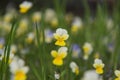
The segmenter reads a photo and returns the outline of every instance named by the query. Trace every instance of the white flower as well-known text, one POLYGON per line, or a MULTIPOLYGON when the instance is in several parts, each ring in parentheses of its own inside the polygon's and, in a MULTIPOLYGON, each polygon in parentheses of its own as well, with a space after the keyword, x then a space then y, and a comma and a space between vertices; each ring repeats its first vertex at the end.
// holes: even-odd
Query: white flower
POLYGON ((54 76, 55 78, 55 80, 60 78, 60 74, 55 72, 54 76))
POLYGON ((41 12, 35 12, 34 14, 33 12, 32 20, 35 21, 40 21, 42 16, 41 12))
POLYGON ((93 49, 91 44, 87 42, 83 45, 84 57, 84 58, 86 61, 91 53, 92 53, 93 49))
POLYGON ((69 36, 66 30, 61 28, 59 28, 55 31, 57 32, 53 34, 54 38, 57 40, 55 44, 61 46, 65 46, 66 44, 64 41, 68 39, 69 36))
POLYGON ((10 66, 10 69, 11 73, 15 74, 16 72, 16 71, 20 70, 24 72, 25 73, 26 73, 30 70, 29 69, 26 65, 25 67, 25 63, 24 60, 21 59, 15 56, 9 66, 10 66))
POLYGON ((76 74, 77 76, 79 73, 79 68, 75 62, 71 62, 70 65, 71 70, 72 68, 72 72, 76 74))
POLYGON ((13 44, 12 46, 11 44, 11 48, 10 52, 14 54, 15 53, 17 52, 17 46, 13 44))
POLYGON ((54 10, 52 9, 47 9, 45 12, 45 21, 48 22, 49 22, 56 17, 56 14, 54 10))
POLYGON ((25 13, 34 5, 32 3, 28 1, 25 1, 21 3, 19 7, 20 7, 20 11, 21 13, 25 13))
POLYGON ((82 80, 102 80, 101 76, 100 78, 99 75, 93 70, 89 70, 85 72, 82 80))
POLYGON ((93 66, 96 70, 96 73, 101 74, 104 72, 103 69, 105 65, 104 64, 101 59, 95 59, 94 62, 93 66))

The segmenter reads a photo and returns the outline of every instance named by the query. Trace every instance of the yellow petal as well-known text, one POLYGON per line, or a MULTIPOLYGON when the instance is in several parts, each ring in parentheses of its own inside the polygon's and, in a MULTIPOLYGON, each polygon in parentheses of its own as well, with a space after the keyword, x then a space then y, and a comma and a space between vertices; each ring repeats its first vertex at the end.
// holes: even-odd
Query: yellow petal
POLYGON ((79 68, 76 68, 75 70, 75 74, 78 75, 79 73, 79 68))
POLYGON ((101 67, 97 67, 99 68, 96 68, 96 73, 101 74, 103 73, 103 69, 101 67))
POLYGON ((58 54, 54 49, 51 53, 52 57, 57 57, 58 54))
POLYGON ((55 45, 64 46, 66 45, 65 41, 63 41, 57 40, 55 43, 55 45))
POLYGON ((25 13, 29 10, 26 8, 21 8, 20 11, 20 13, 25 13))
POLYGON ((63 60, 59 58, 55 58, 53 61, 53 64, 57 66, 62 66, 63 64, 63 60))
POLYGON ((15 74, 14 80, 26 80, 27 76, 26 75, 23 71, 17 71, 15 74))
POLYGON ((67 56, 67 53, 60 53, 59 57, 63 59, 67 56))
POLYGON ((114 80, 119 80, 119 78, 115 78, 114 80))

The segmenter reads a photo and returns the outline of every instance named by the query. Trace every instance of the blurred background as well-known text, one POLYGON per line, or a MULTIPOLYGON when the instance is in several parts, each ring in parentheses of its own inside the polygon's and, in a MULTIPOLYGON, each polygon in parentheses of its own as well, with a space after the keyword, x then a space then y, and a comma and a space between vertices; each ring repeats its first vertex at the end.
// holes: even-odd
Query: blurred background
MULTIPOLYGON (((65 5, 66 9, 67 12, 71 12, 77 15, 82 16, 83 16, 84 12, 84 9, 82 1, 85 1, 83 0, 64 0, 66 1, 65 5)), ((90 10, 93 15, 96 13, 97 4, 99 3, 101 5, 105 4, 103 3, 106 2, 107 4, 108 12, 111 16, 112 11, 113 13, 113 8, 115 4, 116 0, 87 0, 87 1, 89 5, 90 10)), ((29 0, 27 1, 32 1, 34 4, 34 9, 41 9, 46 7, 47 9, 47 7, 54 8, 54 0, 29 0)), ((1 10, 3 14, 4 13, 7 7, 12 7, 10 6, 15 7, 18 9, 20 2, 21 4, 23 0, 2 0, 0 3, 0 12, 1 10)))

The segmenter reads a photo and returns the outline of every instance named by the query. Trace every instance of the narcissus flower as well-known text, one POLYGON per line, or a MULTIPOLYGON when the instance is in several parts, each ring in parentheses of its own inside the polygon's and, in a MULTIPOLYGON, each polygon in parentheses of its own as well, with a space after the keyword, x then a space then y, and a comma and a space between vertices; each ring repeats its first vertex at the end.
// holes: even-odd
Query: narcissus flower
POLYGON ((113 79, 116 80, 120 80, 120 70, 115 70, 115 72, 114 72, 117 78, 113 79))
POLYGON ((79 69, 78 65, 74 62, 71 62, 70 65, 71 70, 72 68, 72 72, 76 74, 77 76, 79 73, 79 69))
POLYGON ((59 51, 53 50, 51 52, 52 57, 54 57, 53 64, 57 66, 62 66, 63 64, 63 60, 67 55, 67 49, 68 51, 67 47, 61 47, 57 50, 59 51))
POLYGON ((104 65, 104 64, 101 59, 95 59, 94 62, 93 66, 96 70, 96 73, 101 74, 105 71, 103 71, 104 65))
POLYGON ((91 53, 92 53, 93 49, 91 44, 87 42, 83 45, 84 57, 84 58, 86 61, 91 53))
POLYGON ((58 41, 55 42, 55 45, 61 46, 65 46, 66 45, 65 40, 67 40, 69 36, 66 30, 61 28, 59 28, 55 31, 57 32, 53 34, 54 38, 58 41))
POLYGON ((25 13, 31 8, 33 4, 32 3, 28 1, 25 1, 23 2, 19 5, 20 9, 21 14, 22 13, 25 13))

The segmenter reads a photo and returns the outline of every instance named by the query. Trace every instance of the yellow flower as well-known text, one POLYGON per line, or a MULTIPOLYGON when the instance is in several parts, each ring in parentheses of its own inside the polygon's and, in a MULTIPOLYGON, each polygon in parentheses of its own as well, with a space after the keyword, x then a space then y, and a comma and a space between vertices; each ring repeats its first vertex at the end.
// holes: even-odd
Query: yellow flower
POLYGON ((94 62, 93 66, 96 70, 96 73, 101 74, 105 71, 103 71, 104 65, 105 64, 101 62, 103 61, 99 59, 95 59, 94 62))
POLYGON ((83 45, 84 57, 84 58, 86 61, 91 53, 92 53, 93 49, 91 44, 87 42, 83 45))
POLYGON ((54 38, 58 41, 55 42, 55 45, 64 46, 66 45, 65 40, 67 40, 69 36, 66 30, 61 28, 59 28, 55 31, 57 32, 53 34, 54 38))
POLYGON ((26 80, 27 78, 26 74, 21 70, 17 70, 19 71, 16 71, 14 76, 14 80, 26 80))
POLYGON ((51 53, 52 57, 54 57, 53 64, 58 66, 62 66, 63 64, 63 60, 67 55, 67 47, 61 47, 61 49, 60 47, 58 51, 52 50, 51 53))
POLYGON ((79 68, 75 62, 71 62, 70 65, 71 70, 72 68, 72 72, 76 74, 77 76, 79 73, 79 68))
POLYGON ((32 3, 27 1, 23 1, 25 2, 21 3, 19 7, 20 7, 20 11, 21 13, 25 13, 32 7, 32 3))
POLYGON ((118 78, 113 79, 116 80, 120 80, 120 70, 115 70, 115 72, 114 72, 117 77, 118 78))

